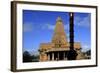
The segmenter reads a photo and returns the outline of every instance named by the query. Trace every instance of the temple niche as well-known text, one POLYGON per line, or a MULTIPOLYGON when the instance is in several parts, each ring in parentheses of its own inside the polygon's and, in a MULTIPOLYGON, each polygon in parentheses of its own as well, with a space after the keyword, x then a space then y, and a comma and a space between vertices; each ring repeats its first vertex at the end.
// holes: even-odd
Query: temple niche
MULTIPOLYGON (((59 17, 58 17, 56 21, 55 29, 54 32, 53 37, 51 41, 52 42, 46 43, 41 43, 40 46, 39 50, 40 54, 40 58, 39 61, 54 61, 63 60, 67 60, 67 56, 68 52, 70 49, 70 44, 67 39, 67 36, 65 35, 67 35, 64 30, 64 27, 62 19, 59 17)), ((74 50, 76 50, 78 55, 77 54, 76 60, 84 59, 83 58, 81 51, 81 46, 80 42, 74 42, 74 50)))

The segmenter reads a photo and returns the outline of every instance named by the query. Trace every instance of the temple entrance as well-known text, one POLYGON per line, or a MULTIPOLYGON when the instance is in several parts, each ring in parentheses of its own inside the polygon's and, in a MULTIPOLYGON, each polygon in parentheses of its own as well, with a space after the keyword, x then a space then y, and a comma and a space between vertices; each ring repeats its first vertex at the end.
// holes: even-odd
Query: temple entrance
POLYGON ((59 52, 59 60, 64 60, 64 53, 63 52, 59 52))
POLYGON ((56 52, 51 52, 47 53, 48 59, 48 61, 53 61, 56 60, 54 61, 63 60, 67 60, 67 57, 68 51, 54 51, 56 52))
POLYGON ((58 53, 56 51, 54 54, 54 60, 58 60, 58 53))

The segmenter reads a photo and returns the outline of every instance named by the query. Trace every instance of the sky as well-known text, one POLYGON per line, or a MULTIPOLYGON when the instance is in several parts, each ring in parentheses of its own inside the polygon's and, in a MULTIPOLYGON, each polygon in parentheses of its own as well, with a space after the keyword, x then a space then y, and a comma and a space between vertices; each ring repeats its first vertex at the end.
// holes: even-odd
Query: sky
MULTIPOLYGON (((60 12, 56 11, 58 12, 52 11, 43 11, 27 10, 23 10, 23 50, 26 50, 31 52, 33 51, 35 51, 33 52, 38 51, 40 44, 41 43, 46 43, 51 42, 53 35, 55 27, 57 17, 59 17, 60 16, 63 21, 64 28, 68 41, 69 39, 69 12, 60 12)), ((80 13, 74 12, 74 41, 76 42, 80 42, 80 43, 82 47, 82 51, 86 51, 90 49, 91 49, 91 22, 90 17, 91 19, 91 14, 89 13, 82 13, 82 12, 80 13)))

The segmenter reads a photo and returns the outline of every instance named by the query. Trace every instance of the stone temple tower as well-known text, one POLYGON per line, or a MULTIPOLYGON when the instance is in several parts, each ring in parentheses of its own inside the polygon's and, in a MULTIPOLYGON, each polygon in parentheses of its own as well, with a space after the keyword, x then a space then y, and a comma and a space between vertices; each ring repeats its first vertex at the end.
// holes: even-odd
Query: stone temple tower
POLYGON ((52 44, 53 42, 56 46, 56 44, 61 45, 63 45, 67 43, 67 39, 64 29, 64 27, 62 19, 59 17, 58 17, 56 21, 56 24, 53 37, 52 40, 52 44))
MULTIPOLYGON (((64 30, 64 26, 63 21, 61 18, 62 17, 58 17, 56 20, 55 28, 54 31, 53 36, 51 42, 45 43, 41 43, 40 46, 39 50, 40 54, 40 59, 38 60, 43 61, 54 61, 63 60, 67 60, 67 56, 68 52, 70 49, 70 44, 67 39, 66 35, 67 35, 64 30)), ((80 51, 81 46, 79 42, 74 42, 74 48, 75 50, 80 51)), ((76 59, 81 59, 80 56, 76 59)), ((44 37, 47 35, 42 36, 44 37)))

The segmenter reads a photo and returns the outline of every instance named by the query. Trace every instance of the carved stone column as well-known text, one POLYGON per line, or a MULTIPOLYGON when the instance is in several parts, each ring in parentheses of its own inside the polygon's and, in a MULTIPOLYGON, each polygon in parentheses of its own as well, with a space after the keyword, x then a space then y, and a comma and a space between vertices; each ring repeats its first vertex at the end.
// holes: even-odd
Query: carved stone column
POLYGON ((52 51, 52 60, 54 60, 54 53, 52 51))
POLYGON ((50 54, 48 54, 48 61, 50 61, 50 54))
POLYGON ((65 52, 63 52, 63 57, 65 61, 65 52))

